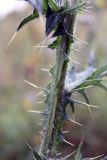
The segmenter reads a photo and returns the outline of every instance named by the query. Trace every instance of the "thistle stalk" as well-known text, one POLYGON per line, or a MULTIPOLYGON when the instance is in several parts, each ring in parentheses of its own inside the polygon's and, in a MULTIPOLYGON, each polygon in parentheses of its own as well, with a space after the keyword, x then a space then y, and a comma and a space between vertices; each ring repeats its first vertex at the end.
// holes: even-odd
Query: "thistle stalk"
MULTIPOLYGON (((53 82, 51 83, 50 90, 47 100, 48 114, 45 119, 43 126, 43 130, 42 134, 41 143, 39 151, 39 155, 43 156, 48 154, 49 151, 49 157, 54 157, 56 154, 56 149, 58 141, 58 131, 60 132, 61 127, 62 123, 61 119, 59 115, 60 115, 61 106, 63 97, 64 88, 65 78, 67 71, 67 65, 69 61, 65 56, 69 57, 71 44, 73 43, 73 37, 74 36, 70 37, 66 35, 63 35, 57 38, 60 39, 60 45, 56 53, 56 63, 53 69, 54 70, 53 77, 53 82)), ((68 32, 72 35, 73 35, 75 20, 76 16, 76 12, 75 12, 71 14, 66 14, 64 20, 66 22, 64 22, 67 28, 67 32, 68 32)), ((75 0, 75 2, 70 5, 74 5, 77 3, 75 0)), ((66 1, 66 4, 69 5, 69 3, 70 2, 66 1)))

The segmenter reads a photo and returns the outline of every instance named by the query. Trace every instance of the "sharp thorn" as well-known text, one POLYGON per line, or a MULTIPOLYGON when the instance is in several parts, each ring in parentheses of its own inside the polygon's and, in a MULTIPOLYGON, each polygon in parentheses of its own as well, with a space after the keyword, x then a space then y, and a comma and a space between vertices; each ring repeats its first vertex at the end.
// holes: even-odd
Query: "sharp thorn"
POLYGON ((31 110, 26 110, 31 113, 35 113, 45 115, 46 115, 47 117, 48 113, 47 111, 43 111, 31 110))
POLYGON ((23 81, 25 82, 31 86, 38 89, 41 89, 46 92, 46 89, 38 86, 26 80, 23 81))
POLYGON ((59 152, 61 153, 57 153, 56 156, 59 156, 63 153, 59 152))
POLYGON ((94 160, 100 158, 104 156, 104 154, 91 158, 85 158, 82 160, 94 160))
POLYGON ((37 101, 39 102, 34 102, 38 104, 43 104, 45 102, 41 101, 37 101))
POLYGON ((66 140, 64 140, 62 141, 74 147, 75 145, 71 143, 66 140))
POLYGON ((75 151, 70 154, 60 159, 61 160, 67 160, 77 152, 78 151, 75 151))
POLYGON ((23 81, 25 82, 31 86, 35 88, 38 88, 38 86, 26 80, 23 81))
POLYGON ((17 31, 12 37, 9 42, 7 46, 7 50, 8 49, 13 41, 17 34, 17 31))
POLYGON ((27 110, 28 112, 33 113, 42 114, 42 112, 41 111, 31 110, 27 110))
POLYGON ((40 69, 43 71, 49 72, 49 70, 47 69, 40 69))
POLYGON ((69 133, 69 131, 62 131, 63 134, 69 133))

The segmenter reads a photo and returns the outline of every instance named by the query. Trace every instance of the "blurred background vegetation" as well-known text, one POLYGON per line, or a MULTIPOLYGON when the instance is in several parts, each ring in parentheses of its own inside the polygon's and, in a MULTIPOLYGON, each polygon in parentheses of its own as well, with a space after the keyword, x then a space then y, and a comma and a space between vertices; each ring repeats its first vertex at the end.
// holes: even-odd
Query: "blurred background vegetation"
MULTIPOLYGON (((0 25, 0 160, 22 160, 33 159, 29 149, 26 145, 27 142, 33 147, 37 147, 40 142, 40 137, 39 132, 41 131, 40 120, 40 116, 36 114, 26 112, 29 109, 42 109, 45 104, 37 103, 44 100, 44 97, 37 95, 41 91, 26 84, 24 81, 25 80, 29 81, 39 86, 44 87, 49 83, 51 79, 47 72, 45 72, 41 69, 44 68, 49 69, 49 65, 53 65, 55 58, 55 51, 45 48, 41 52, 39 48, 33 47, 44 40, 44 30, 39 19, 35 20, 28 24, 18 32, 16 36, 9 47, 7 47, 9 42, 11 38, 14 34, 21 20, 32 12, 32 8, 28 5, 24 6, 24 3, 20 9, 18 7, 14 8, 5 14, 1 4, 0 25)), ((77 107, 75 116, 77 121, 85 125, 85 129, 74 125, 75 124, 65 123, 65 128, 71 132, 66 134, 66 138, 77 146, 81 140, 81 136, 84 134, 85 138, 84 143, 84 156, 96 156, 100 154, 107 154, 107 93, 101 89, 95 87, 92 89, 86 89, 91 101, 91 103, 102 107, 97 110, 93 110, 93 115, 91 118, 88 111, 86 107, 77 107)), ((94 51, 96 58, 95 64, 97 68, 98 67, 107 64, 107 17, 107 0, 96 0, 91 2, 90 6, 93 5, 94 7, 88 10, 90 12, 83 12, 78 16, 76 24, 76 32, 79 38, 89 43, 88 46, 81 43, 73 47, 76 49, 71 56, 74 59, 80 62, 82 64, 75 64, 78 71, 79 71, 85 68, 87 64, 87 58, 92 49, 94 51)), ((68 152, 72 152, 75 148, 72 149, 70 146, 66 146, 63 144, 59 147, 64 148, 65 155, 68 152)), ((4 6, 10 5, 6 1, 4 6)), ((103 82, 107 85, 107 79, 103 82)), ((78 94, 77 97, 83 99, 78 94)))

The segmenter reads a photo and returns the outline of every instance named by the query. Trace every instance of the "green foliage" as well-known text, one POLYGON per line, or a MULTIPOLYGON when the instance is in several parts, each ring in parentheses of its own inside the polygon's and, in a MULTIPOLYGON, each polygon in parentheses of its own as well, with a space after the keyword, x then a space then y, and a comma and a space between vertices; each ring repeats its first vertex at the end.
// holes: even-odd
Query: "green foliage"
POLYGON ((50 48, 53 49, 58 49, 59 47, 60 41, 61 40, 57 38, 54 42, 53 40, 53 43, 47 46, 50 48))
POLYGON ((48 4, 52 7, 53 11, 54 9, 57 13, 59 11, 59 7, 58 7, 56 2, 53 0, 48 0, 48 4))
POLYGON ((98 69, 91 75, 90 79, 93 79, 97 77, 101 77, 101 74, 105 72, 106 70, 107 72, 107 65, 104 66, 98 69))
POLYGON ((34 10, 34 12, 23 20, 18 27, 17 30, 18 31, 26 24, 31 21, 34 20, 34 19, 39 17, 38 11, 36 10, 34 10))
POLYGON ((103 87, 105 86, 101 83, 103 80, 104 76, 106 76, 106 74, 103 74, 105 71, 107 71, 107 65, 104 66, 98 69, 95 70, 97 71, 95 71, 82 83, 76 88, 78 89, 82 89, 93 86, 94 85, 103 87), (102 77, 102 73, 103 75, 103 79, 102 77))
POLYGON ((43 13, 46 13, 47 12, 48 4, 48 0, 42 0, 42 3, 43 13))

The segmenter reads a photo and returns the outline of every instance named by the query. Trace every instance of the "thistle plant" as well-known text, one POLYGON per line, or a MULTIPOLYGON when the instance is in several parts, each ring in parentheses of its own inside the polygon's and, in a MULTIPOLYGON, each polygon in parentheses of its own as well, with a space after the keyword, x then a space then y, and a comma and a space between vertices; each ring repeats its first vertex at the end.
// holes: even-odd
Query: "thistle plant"
MULTIPOLYGON (((97 86, 102 88, 107 91, 107 87, 102 83, 103 80, 107 74, 107 65, 100 68, 96 69, 94 65, 94 55, 90 54, 87 67, 84 71, 80 72, 76 72, 75 66, 70 66, 68 62, 70 61, 70 54, 72 54, 73 47, 73 43, 77 41, 81 41, 81 42, 85 43, 75 36, 75 22, 77 14, 81 11, 85 9, 86 5, 83 0, 26 0, 32 5, 33 9, 33 13, 22 21, 17 30, 18 32, 24 25, 32 20, 45 15, 46 19, 46 23, 45 28, 47 38, 51 33, 51 38, 56 39, 52 43, 48 45, 48 48, 54 49, 56 53, 56 62, 54 66, 49 71, 51 75, 52 79, 51 83, 42 91, 46 93, 45 108, 42 112, 36 111, 29 111, 42 114, 44 119, 43 124, 43 128, 41 132, 41 142, 38 151, 31 149, 34 155, 34 158, 38 160, 69 160, 67 159, 76 160, 81 160, 101 159, 103 155, 93 158, 83 158, 82 153, 82 140, 76 151, 65 157, 58 158, 57 155, 58 145, 62 142, 66 143, 72 147, 75 145, 67 141, 64 136, 63 127, 63 121, 69 121, 78 125, 82 126, 82 124, 76 122, 74 118, 67 114, 66 108, 70 104, 73 115, 75 114, 75 110, 76 104, 84 105, 88 107, 90 113, 92 114, 92 108, 97 108, 97 106, 94 106, 89 103, 89 100, 85 90, 90 87, 97 86), (82 102, 79 100, 73 98, 72 96, 74 92, 79 92, 84 98, 86 102, 82 102)), ((35 85, 27 81, 26 82, 33 86, 35 85)))

